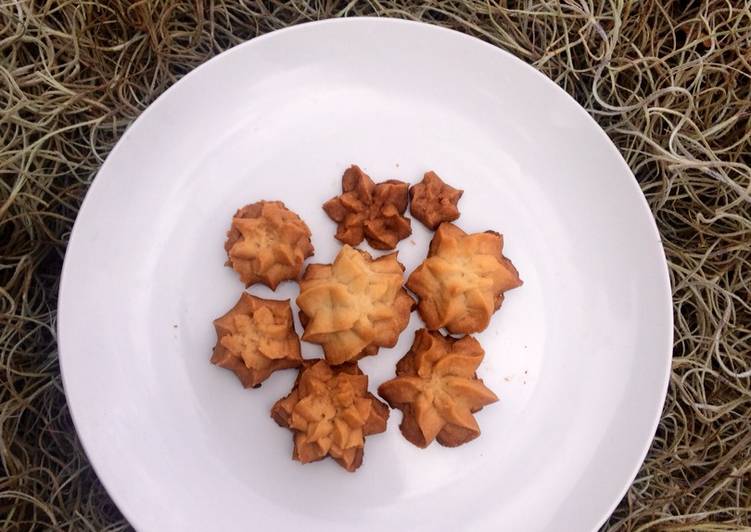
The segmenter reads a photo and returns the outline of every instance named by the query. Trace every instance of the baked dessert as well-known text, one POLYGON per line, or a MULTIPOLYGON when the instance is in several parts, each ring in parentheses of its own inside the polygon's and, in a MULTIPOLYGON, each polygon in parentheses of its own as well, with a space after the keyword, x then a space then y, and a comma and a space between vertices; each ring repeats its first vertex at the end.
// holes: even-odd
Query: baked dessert
POLYGON ((502 254, 503 236, 493 231, 468 234, 452 223, 443 223, 438 228, 431 242, 426 260, 409 276, 407 287, 419 297, 418 310, 428 329, 436 330, 444 326, 450 333, 468 334, 484 330, 488 325, 492 314, 501 306, 505 291, 518 287, 522 282, 513 264, 502 254))
POLYGON ((284 203, 277 201, 260 201, 241 208, 234 215, 225 246, 228 256, 228 265, 238 272, 242 281, 248 286, 260 282, 274 290, 281 281, 297 279, 301 273, 304 260, 313 254, 314 250, 311 241, 311 233, 308 227, 299 216, 285 207, 284 203))
POLYGON ((460 215, 457 205, 464 191, 448 186, 433 170, 425 173, 422 181, 409 189, 410 201, 410 211, 412 215, 430 229, 435 230, 441 223, 455 221, 460 215))
POLYGON ((244 387, 257 387, 276 370, 297 367, 302 364, 299 339, 294 329, 293 317, 289 300, 267 300, 244 293, 234 307, 224 315, 214 321, 217 339, 211 359, 212 363, 231 370, 237 375, 244 387))
POLYGON ((290 394, 276 402, 271 411, 272 418, 281 426, 293 430, 293 459, 305 463, 321 460, 328 455, 348 471, 353 472, 360 466, 363 460, 365 436, 385 432, 389 415, 388 407, 367 390, 368 379, 354 362, 331 368, 325 361, 308 361, 301 370, 290 394))
POLYGON ((379 347, 394 347, 401 332, 407 325, 415 302, 403 287, 403 267, 397 260, 397 254, 393 253, 374 259, 366 252, 344 245, 332 264, 312 264, 308 266, 300 283, 300 293, 296 301, 300 309, 300 316, 304 329, 303 340, 322 345, 328 363, 334 365, 377 353, 379 347))
POLYGON ((397 180, 389 180, 376 184, 357 165, 353 165, 344 172, 342 179, 342 194, 324 203, 323 208, 329 217, 338 224, 336 238, 346 244, 357 246, 365 238, 373 248, 383 250, 394 249, 397 243, 411 234, 411 221, 403 215, 406 210, 408 201, 408 184, 397 180))
POLYGON ((378 392, 392 407, 402 411, 403 417, 400 429, 405 438, 416 446, 423 448, 427 446, 435 439, 441 444, 448 447, 456 447, 474 439, 480 435, 480 429, 473 414, 487 405, 497 401, 496 395, 484 385, 475 373, 485 354, 478 341, 468 335, 458 339, 421 328, 416 333, 414 342, 409 352, 397 363, 396 370, 397 377, 384 383, 379 387, 378 392))

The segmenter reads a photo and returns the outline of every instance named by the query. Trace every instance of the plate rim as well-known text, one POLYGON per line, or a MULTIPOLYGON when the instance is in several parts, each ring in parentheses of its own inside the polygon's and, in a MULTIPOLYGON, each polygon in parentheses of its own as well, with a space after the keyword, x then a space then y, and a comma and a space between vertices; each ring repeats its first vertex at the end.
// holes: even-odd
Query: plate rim
POLYGON ((665 405, 671 374, 674 339, 674 322, 672 286, 666 253, 656 220, 636 177, 620 152, 606 132, 576 99, 542 72, 507 50, 476 37, 460 31, 421 21, 387 17, 366 16, 331 18, 292 25, 251 38, 215 55, 194 68, 171 85, 149 104, 126 129, 113 146, 88 187, 75 218, 66 247, 59 280, 56 326, 59 368, 67 405, 77 438, 94 472, 111 499, 126 520, 137 529, 143 529, 134 509, 120 504, 115 497, 109 481, 101 473, 102 464, 98 462, 82 435, 76 411, 84 408, 74 406, 66 376, 64 348, 64 302, 70 289, 66 280, 71 261, 68 256, 76 252, 77 232, 83 214, 101 186, 100 174, 110 166, 112 157, 122 149, 124 139, 133 132, 149 113, 178 87, 204 69, 208 64, 229 56, 264 40, 277 38, 288 33, 308 30, 312 27, 359 24, 394 25, 427 27, 432 31, 448 33, 454 37, 490 48, 523 67, 543 82, 566 96, 579 114, 584 116, 589 123, 606 142, 611 153, 630 177, 630 184, 638 194, 643 216, 647 216, 650 221, 649 226, 661 249, 660 283, 663 287, 662 300, 662 312, 666 325, 663 338, 665 355, 663 363, 663 381, 660 395, 662 399, 655 404, 649 435, 638 454, 639 458, 626 478, 616 497, 604 513, 593 530, 597 530, 605 524, 628 491, 642 466, 652 445, 665 405))

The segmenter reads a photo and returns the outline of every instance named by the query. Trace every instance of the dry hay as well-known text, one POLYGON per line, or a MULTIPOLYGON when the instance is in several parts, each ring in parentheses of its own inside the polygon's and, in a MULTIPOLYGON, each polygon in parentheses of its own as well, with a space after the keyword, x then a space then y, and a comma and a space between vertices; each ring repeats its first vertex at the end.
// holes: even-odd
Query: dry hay
POLYGON ((55 319, 58 278, 68 236, 82 197, 106 155, 125 128, 153 99, 182 75, 219 52, 259 34, 301 22, 336 16, 380 15, 428 21, 469 33, 514 53, 545 73, 571 94, 601 123, 635 172, 657 220, 670 265, 676 316, 673 371, 664 415, 646 463, 607 526, 613 530, 737 530, 751 521, 751 142, 751 3, 747 0, 678 1, 674 0, 547 0, 492 3, 483 1, 284 2, 164 1, 0 1, 0 372, 0 434, 1 438, 0 527, 23 530, 34 528, 117 530, 128 527, 96 479, 75 436, 61 387, 55 341, 55 319))

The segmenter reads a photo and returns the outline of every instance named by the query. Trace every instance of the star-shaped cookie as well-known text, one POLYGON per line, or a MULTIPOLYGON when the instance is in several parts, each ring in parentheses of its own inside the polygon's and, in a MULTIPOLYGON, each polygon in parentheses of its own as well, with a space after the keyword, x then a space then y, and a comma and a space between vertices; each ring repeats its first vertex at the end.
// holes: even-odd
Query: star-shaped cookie
POLYGON ((349 472, 355 471, 363 461, 365 436, 384 432, 389 414, 388 407, 367 391, 368 379, 353 362, 332 368, 324 361, 308 361, 301 370, 291 394, 276 402, 271 411, 272 418, 281 426, 291 429, 294 435, 293 459, 306 464, 330 456, 349 472))
POLYGON ((225 246, 228 256, 228 265, 238 272, 242 281, 248 286, 259 282, 269 286, 273 291, 281 281, 297 279, 301 273, 304 260, 313 254, 314 250, 310 239, 311 233, 308 227, 298 215, 288 209, 279 201, 260 201, 239 209, 234 216, 225 246))
POLYGON ((429 228, 434 231, 441 223, 455 221, 460 215, 457 205, 464 191, 448 186, 433 170, 425 173, 422 181, 410 188, 409 193, 411 202, 410 207, 411 214, 429 228))
POLYGON ((397 180, 388 180, 377 184, 357 166, 353 165, 344 172, 342 179, 342 194, 324 203, 323 208, 329 217, 338 224, 336 238, 346 244, 357 246, 365 238, 373 248, 383 250, 394 249, 397 243, 411 234, 411 221, 403 215, 406 210, 408 201, 408 184, 397 180))
POLYGON ((452 334, 468 334, 484 330, 489 324, 491 316, 501 305, 505 291, 518 287, 522 282, 513 264, 502 254, 503 236, 493 232, 467 234, 454 224, 444 223, 439 226, 431 242, 426 260, 409 276, 407 287, 419 297, 418 310, 428 329, 435 330, 444 327, 452 334))
POLYGON ((300 316, 304 329, 303 340, 322 345, 326 359, 331 364, 339 364, 377 353, 379 347, 394 347, 400 334, 407 325, 414 302, 403 287, 403 266, 397 261, 396 252, 374 259, 367 253, 344 245, 332 264, 312 264, 308 266, 300 283, 300 293, 296 301, 301 310, 300 316))
POLYGON ((234 307, 224 315, 214 321, 217 336, 217 340, 211 359, 212 363, 231 370, 237 375, 244 387, 256 387, 276 370, 296 367, 302 364, 299 339, 295 331, 289 300, 266 300, 244 292, 234 307))
POLYGON ((396 372, 397 377, 382 384, 377 391, 392 407, 402 411, 403 417, 400 429, 405 438, 416 446, 423 448, 427 446, 435 439, 444 446, 454 447, 472 440, 480 435, 480 429, 474 416, 482 407, 497 401, 497 396, 478 379, 475 372, 483 359, 484 351, 476 340, 469 336, 458 339, 444 336, 439 333, 420 329, 416 333, 414 342, 410 350, 397 364, 396 372))

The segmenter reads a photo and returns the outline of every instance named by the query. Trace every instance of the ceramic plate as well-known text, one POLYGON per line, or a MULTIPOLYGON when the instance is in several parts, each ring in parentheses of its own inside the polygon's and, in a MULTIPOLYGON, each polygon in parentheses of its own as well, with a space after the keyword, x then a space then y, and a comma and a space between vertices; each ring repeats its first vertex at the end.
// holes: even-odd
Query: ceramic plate
MULTIPOLYGON (((671 348, 671 299, 665 259, 654 221, 632 173, 605 134, 582 108, 552 82, 508 53, 462 34, 422 24, 391 20, 353 19, 302 25, 257 38, 218 56, 186 76, 148 108, 119 141, 99 173, 82 206, 67 251, 60 293, 59 336, 64 383, 77 430, 98 475, 125 516, 140 530, 427 530, 593 530, 605 520, 633 480, 654 434, 666 392, 671 348), (212 320, 233 306, 244 288, 235 273, 225 266, 224 237, 234 210, 259 199, 279 199, 303 217, 313 231, 314 262, 330 262, 340 247, 321 203, 340 192, 341 173, 351 163, 359 164, 377 181, 394 178, 416 183, 430 169, 464 192, 458 224, 469 233, 491 229, 504 233, 507 252, 526 284, 510 293, 488 329, 477 336, 487 353, 478 374, 501 400, 477 414, 482 437, 460 448, 414 448, 399 433, 400 412, 393 410, 387 433, 368 438, 363 467, 351 475, 329 460, 304 466, 291 460, 291 434, 268 417, 271 404, 290 389, 295 371, 276 372, 260 389, 243 389, 233 374, 208 363, 215 338, 212 320)), ((393 375, 395 362, 406 352, 421 321, 415 312, 396 347, 361 361, 372 389, 393 375)), ((413 219, 413 236, 399 243, 399 258, 410 272, 425 256, 431 233, 413 219)), ((254 285, 249 292, 265 297, 296 298, 297 284, 285 283, 274 292, 254 285)), ((304 356, 320 357, 319 346, 303 343, 304 356)))

